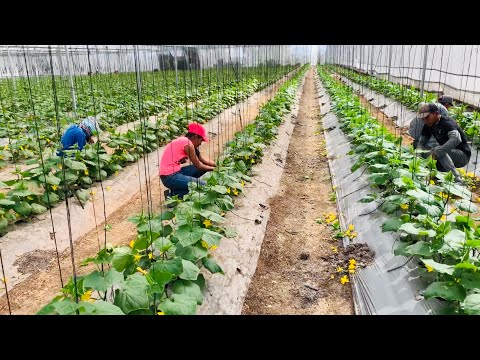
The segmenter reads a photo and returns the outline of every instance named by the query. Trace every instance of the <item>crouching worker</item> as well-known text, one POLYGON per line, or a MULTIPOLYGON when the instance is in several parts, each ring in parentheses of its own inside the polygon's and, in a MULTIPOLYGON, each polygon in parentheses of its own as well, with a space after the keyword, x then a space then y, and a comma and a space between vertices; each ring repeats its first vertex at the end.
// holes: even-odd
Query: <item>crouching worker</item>
POLYGON ((188 183, 193 182, 198 184, 205 185, 205 181, 198 179, 204 174, 215 169, 215 163, 211 160, 204 158, 200 153, 198 149, 202 142, 208 142, 205 128, 201 125, 197 123, 189 123, 187 134, 174 140, 167 144, 161 158, 160 165, 160 178, 164 186, 170 190, 165 191, 165 197, 178 195, 181 200, 184 195, 188 193, 188 183), (181 164, 185 164, 189 158, 192 165, 181 167, 181 164))
POLYGON ((99 133, 99 125, 94 117, 87 117, 78 125, 74 124, 69 127, 61 137, 61 142, 62 148, 57 153, 58 156, 63 156, 63 150, 69 150, 73 149, 76 144, 79 150, 81 150, 84 148, 87 143, 91 144, 95 143, 93 137, 99 133))
POLYGON ((468 164, 471 156, 471 150, 466 140, 466 135, 456 122, 447 116, 442 116, 439 111, 438 107, 432 103, 427 103, 420 106, 418 112, 417 117, 423 119, 424 124, 418 144, 419 149, 431 150, 430 154, 424 154, 426 158, 430 155, 437 160, 437 168, 439 171, 452 172, 455 178, 455 183, 464 184, 457 169, 468 164), (427 143, 432 136, 436 139, 439 145, 431 149, 426 146, 427 143))

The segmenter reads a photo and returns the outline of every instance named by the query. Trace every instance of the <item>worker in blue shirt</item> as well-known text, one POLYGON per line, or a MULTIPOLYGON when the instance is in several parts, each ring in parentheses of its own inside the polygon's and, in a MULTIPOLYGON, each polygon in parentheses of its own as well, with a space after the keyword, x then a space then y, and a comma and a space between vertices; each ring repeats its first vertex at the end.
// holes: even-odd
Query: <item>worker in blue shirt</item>
POLYGON ((74 148, 75 144, 77 145, 79 150, 82 150, 87 143, 92 144, 94 143, 93 136, 98 134, 99 126, 95 118, 90 116, 86 118, 78 125, 74 124, 69 127, 65 132, 61 138, 62 149, 58 153, 59 157, 63 155, 63 150, 69 150, 74 148))

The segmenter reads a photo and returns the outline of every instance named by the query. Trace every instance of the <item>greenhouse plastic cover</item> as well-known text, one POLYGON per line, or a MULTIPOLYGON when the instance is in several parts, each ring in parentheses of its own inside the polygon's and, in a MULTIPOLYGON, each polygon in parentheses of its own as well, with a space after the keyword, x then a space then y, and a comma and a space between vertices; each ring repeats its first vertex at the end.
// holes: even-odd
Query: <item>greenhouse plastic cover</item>
MULTIPOLYGON (((368 186, 367 173, 363 173, 363 167, 353 173, 349 170, 355 162, 355 158, 346 154, 351 150, 349 140, 339 128, 338 118, 330 111, 329 97, 319 83, 320 94, 321 112, 325 134, 326 142, 333 185, 337 187, 337 202, 339 209, 339 219, 343 229, 347 228, 349 224, 353 224, 358 233, 355 243, 365 243, 376 253, 372 264, 358 270, 353 276, 352 285, 354 296, 355 310, 357 314, 415 314, 420 315, 431 314, 440 308, 441 303, 435 299, 426 300, 420 295, 420 291, 425 289, 427 285, 419 276, 417 266, 419 260, 415 256, 410 262, 405 256, 395 256, 393 252, 398 234, 389 232, 382 233, 381 226, 389 217, 379 210, 373 211, 379 205, 375 202, 369 203, 362 203, 358 201, 374 190, 368 186), (400 266, 406 264, 394 271, 387 271, 400 266), (361 216, 372 211, 370 215, 361 216)), ((348 246, 348 239, 344 238, 344 245, 348 246)))
MULTIPOLYGON (((396 118, 396 124, 401 127, 409 126, 410 122, 415 118, 416 113, 393 99, 385 96, 366 87, 354 82, 347 78, 340 75, 342 81, 351 86, 355 91, 359 91, 359 94, 363 95, 368 100, 375 106, 380 108, 384 107, 381 111, 391 118, 396 118)), ((470 141, 471 155, 470 161, 464 168, 467 172, 472 171, 474 172, 476 176, 480 176, 480 169, 477 165, 478 161, 478 150, 470 141)))

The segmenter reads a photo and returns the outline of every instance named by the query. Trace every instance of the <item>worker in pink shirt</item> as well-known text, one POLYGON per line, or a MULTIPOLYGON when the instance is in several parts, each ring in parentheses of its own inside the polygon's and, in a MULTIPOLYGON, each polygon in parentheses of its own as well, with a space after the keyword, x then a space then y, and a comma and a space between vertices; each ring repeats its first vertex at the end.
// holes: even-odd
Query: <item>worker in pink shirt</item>
POLYGON ((208 139, 205 128, 200 124, 191 122, 188 126, 188 130, 187 134, 174 140, 167 144, 161 158, 160 165, 160 178, 164 186, 170 190, 165 191, 165 197, 177 195, 181 200, 188 191, 188 183, 193 182, 198 184, 205 185, 205 181, 198 179, 204 174, 215 169, 215 163, 211 160, 203 157, 200 153, 198 149, 202 142, 208 142, 208 139), (191 165, 181 167, 189 158, 191 165))

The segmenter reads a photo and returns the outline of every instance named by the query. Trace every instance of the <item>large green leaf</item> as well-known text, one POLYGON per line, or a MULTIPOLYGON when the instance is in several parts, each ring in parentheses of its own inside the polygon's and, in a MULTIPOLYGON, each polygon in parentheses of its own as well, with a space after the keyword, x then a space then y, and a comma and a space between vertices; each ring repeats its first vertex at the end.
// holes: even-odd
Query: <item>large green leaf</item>
POLYGON ((160 303, 159 308, 167 315, 193 315, 196 313, 197 303, 196 299, 189 295, 181 294, 173 294, 170 298, 166 299, 160 303))
POLYGON ((51 191, 49 191, 47 195, 47 192, 44 193, 41 198, 42 202, 48 206, 49 204, 53 206, 54 205, 59 202, 59 196, 55 193, 51 191))
POLYGON ((151 219, 146 221, 148 222, 137 227, 139 232, 144 232, 149 231, 159 233, 162 231, 163 227, 161 220, 157 219, 151 219))
POLYGON ((124 281, 123 273, 113 270, 115 269, 110 269, 105 273, 104 277, 101 272, 95 271, 89 274, 84 277, 84 287, 91 288, 95 290, 104 292, 105 291, 112 286, 116 284, 124 281))
POLYGON ((416 203, 415 208, 422 214, 427 214, 432 217, 437 217, 437 218, 441 216, 443 212, 443 210, 437 206, 424 203, 416 203))
POLYGON ((172 291, 176 294, 181 294, 189 296, 195 299, 197 304, 197 305, 201 305, 203 301, 203 295, 199 285, 191 281, 185 280, 176 280, 172 287, 172 291))
POLYGON ((87 170, 87 168, 85 164, 81 162, 66 158, 64 164, 65 162, 65 165, 73 170, 78 170, 83 171, 87 170))
POLYGON ((61 181, 61 179, 51 174, 48 174, 45 178, 45 175, 40 175, 38 179, 41 183, 45 183, 52 185, 59 185, 61 181))
POLYGON ((433 297, 437 297, 452 301, 456 300, 461 301, 465 300, 466 294, 466 290, 459 284, 453 281, 447 282, 435 282, 431 284, 425 289, 424 293, 424 297, 427 299, 433 297))
POLYGON ((399 227, 399 231, 403 231, 410 234, 415 235, 426 235, 430 237, 434 237, 437 233, 435 231, 430 229, 428 230, 422 227, 418 227, 418 228, 414 226, 414 223, 409 222, 403 224, 399 227))
POLYGON ((180 257, 186 260, 192 261, 194 263, 208 255, 208 250, 204 248, 201 244, 197 244, 193 246, 190 246, 184 247, 180 244, 177 244, 176 250, 175 254, 180 257))
POLYGON ((164 272, 152 267, 150 273, 146 275, 148 280, 149 277, 154 283, 151 283, 151 293, 163 293, 165 290, 165 286, 170 282, 173 277, 173 274, 169 272, 164 272))
POLYGON ((212 231, 208 229, 203 229, 202 241, 203 239, 208 245, 210 247, 214 245, 218 245, 220 242, 223 236, 220 234, 216 232, 212 231))
POLYGON ((58 172, 58 177, 62 180, 66 179, 65 180, 66 183, 69 184, 75 183, 78 179, 78 175, 71 171, 65 171, 65 175, 64 177, 63 172, 58 172))
POLYGON ((468 289, 480 289, 480 273, 467 270, 460 271, 458 269, 454 275, 454 277, 457 273, 461 273, 461 275, 459 275, 460 281, 459 283, 465 288, 468 289))
POLYGON ((31 203, 32 211, 35 214, 41 214, 47 211, 47 208, 41 205, 36 203, 31 203))
POLYGON ((168 238, 164 237, 158 237, 153 243, 154 248, 161 252, 162 253, 166 252, 169 248, 173 246, 173 244, 168 238))
POLYGON ((388 173, 374 173, 368 177, 369 181, 374 183, 378 185, 384 185, 390 178, 390 174, 388 173))
POLYGON ((437 251, 442 254, 443 254, 451 252, 456 252, 461 251, 465 242, 465 233, 462 231, 457 229, 453 229, 445 235, 444 239, 444 243, 442 247, 437 251))
POLYGON ((12 206, 16 204, 16 202, 11 200, 3 199, 1 199, 0 202, 0 206, 5 207, 12 206))
POLYGON ((178 257, 175 258, 170 260, 160 260, 152 264, 152 271, 166 272, 171 273, 175 275, 179 275, 183 272, 183 267, 182 258, 178 257))
MULTIPOLYGON (((87 303, 90 305, 87 310, 80 313, 82 315, 124 315, 124 314, 120 308, 116 306, 109 302, 99 300, 92 303, 87 303)), ((84 304, 85 303, 80 303, 80 305, 84 304)))
POLYGON ((134 258, 129 247, 118 247, 113 250, 114 255, 112 261, 112 265, 117 272, 122 272, 132 263, 134 258))
POLYGON ((225 222, 225 219, 221 216, 218 214, 208 210, 202 209, 202 212, 201 210, 200 215, 212 221, 216 222, 221 223, 225 222))
POLYGON ((144 277, 139 274, 133 274, 127 278, 121 289, 117 289, 114 302, 114 305, 118 306, 125 314, 127 314, 132 311, 140 309, 149 309, 149 300, 148 296, 147 289, 149 285, 147 281, 144 277))
POLYGON ((12 190, 7 193, 7 195, 12 196, 25 197, 34 195, 34 193, 33 192, 29 190, 24 190, 24 189, 22 190, 12 190))
POLYGON ((438 263, 431 259, 421 259, 423 263, 429 266, 435 270, 436 272, 450 274, 448 275, 452 275, 454 270, 454 266, 453 265, 449 265, 438 263))
POLYGON ((76 310, 82 306, 72 301, 66 300, 62 301, 61 301, 53 303, 52 305, 55 309, 56 313, 60 315, 72 315, 76 314, 76 310))
POLYGON ((469 212, 471 213, 478 212, 477 206, 472 202, 468 200, 462 199, 461 200, 457 200, 455 203, 455 206, 459 209, 463 211, 469 212))
POLYGON ((398 231, 399 227, 403 224, 403 221, 401 219, 397 218, 389 218, 382 226, 382 232, 394 231, 394 232, 398 231))
POLYGON ((190 261, 182 259, 183 271, 179 276, 180 279, 189 280, 196 280, 200 270, 197 266, 190 261))
POLYGON ((434 195, 428 193, 418 188, 410 190, 409 190, 405 193, 407 194, 418 200, 419 200, 424 203, 431 204, 435 202, 436 201, 434 195))
POLYGON ((208 269, 211 273, 219 273, 224 274, 223 270, 213 259, 209 257, 206 257, 202 259, 202 263, 204 267, 208 269))
POLYGON ((445 185, 446 192, 448 192, 469 201, 472 197, 471 198, 472 195, 470 191, 465 187, 457 184, 451 184, 446 186, 445 185))
POLYGON ((470 294, 465 298, 463 304, 462 302, 461 307, 467 314, 474 315, 480 315, 480 294, 470 294))
POLYGON ((182 246, 186 246, 191 245, 202 239, 203 231, 203 229, 198 226, 185 225, 181 225, 177 230, 175 234, 182 246))
POLYGON ((423 241, 419 241, 414 244, 410 245, 405 248, 405 253, 411 255, 431 256, 434 252, 431 248, 429 243, 423 241))
POLYGON ((391 214, 395 212, 395 211, 399 209, 399 205, 396 204, 391 202, 386 201, 382 206, 381 210, 387 214, 391 214))
POLYGON ((33 211, 32 207, 29 203, 25 201, 22 201, 13 206, 14 211, 23 216, 27 216, 33 211))
POLYGON ((4 216, 0 217, 0 230, 5 229, 8 225, 8 220, 4 217, 2 217, 4 216))

